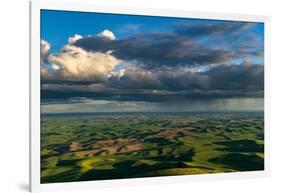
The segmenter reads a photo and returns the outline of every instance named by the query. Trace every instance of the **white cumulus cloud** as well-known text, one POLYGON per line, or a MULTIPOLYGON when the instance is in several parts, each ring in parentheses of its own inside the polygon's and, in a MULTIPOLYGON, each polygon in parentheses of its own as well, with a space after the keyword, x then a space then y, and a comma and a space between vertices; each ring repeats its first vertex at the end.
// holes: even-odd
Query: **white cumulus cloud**
POLYGON ((106 29, 101 32, 97 34, 97 36, 109 38, 111 40, 116 40, 116 38, 113 32, 110 31, 106 29))
POLYGON ((46 60, 49 53, 49 51, 51 47, 50 43, 46 42, 48 41, 43 40, 42 39, 40 43, 41 49, 41 60, 40 62, 42 66, 46 60))
POLYGON ((69 44, 73 44, 78 40, 84 37, 78 34, 75 34, 75 35, 68 38, 68 42, 69 44))
MULTIPOLYGON (((74 81, 81 81, 100 82, 106 80, 112 73, 116 65, 117 65, 121 62, 110 53, 113 53, 109 51, 105 53, 88 51, 74 45, 75 42, 84 37, 78 34, 76 34, 68 38, 68 42, 58 53, 52 54, 49 53, 51 46, 47 41, 41 39, 41 74, 43 79, 61 80, 74 81), (49 68, 42 64, 48 63, 49 68)), ((111 40, 115 40, 115 36, 112 32, 108 30, 104 30, 95 36, 105 37, 111 40)))
POLYGON ((57 54, 53 54, 48 57, 49 62, 53 63, 52 70, 50 70, 51 75, 52 76, 48 78, 63 80, 82 81, 86 81, 99 82, 105 80, 119 62, 115 57, 107 53, 94 52, 90 52, 86 51, 81 48, 71 45, 67 45, 57 54))
POLYGON ((40 43, 40 59, 41 73, 42 77, 45 77, 47 75, 48 71, 44 64, 47 62, 48 54, 49 56, 49 51, 51 47, 50 43, 44 40, 41 40, 40 43))

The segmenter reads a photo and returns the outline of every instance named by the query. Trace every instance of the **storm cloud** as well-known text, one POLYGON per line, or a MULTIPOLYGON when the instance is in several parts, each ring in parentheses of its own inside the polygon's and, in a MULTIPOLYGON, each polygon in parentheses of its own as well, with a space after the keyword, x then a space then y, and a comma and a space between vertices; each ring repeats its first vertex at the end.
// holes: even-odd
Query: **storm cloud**
POLYGON ((232 50, 212 48, 206 45, 199 44, 190 38, 183 35, 172 33, 149 33, 151 34, 137 35, 124 40, 119 40, 113 41, 106 38, 94 37, 88 37, 78 40, 75 45, 89 51, 104 52, 112 51, 113 55, 120 59, 129 61, 134 60, 139 65, 145 68, 152 68, 166 66, 185 66, 206 65, 216 63, 220 63, 228 61, 232 58, 233 54, 232 50))
POLYGON ((94 83, 81 85, 75 84, 51 84, 52 86, 46 87, 42 87, 42 97, 45 99, 59 98, 82 97, 97 99, 102 99, 124 101, 167 101, 176 100, 180 101, 196 99, 237 98, 263 98, 264 82, 264 74, 263 65, 252 64, 250 65, 221 65, 204 72, 194 72, 177 70, 169 71, 167 69, 160 71, 150 71, 146 69, 132 69, 124 72, 122 76, 113 75, 104 82, 99 84, 94 83))
POLYGON ((155 32, 136 34, 125 39, 113 40, 105 37, 91 36, 79 39, 75 42, 75 46, 80 47, 88 51, 101 52, 106 52, 111 51, 114 56, 122 60, 133 61, 140 66, 144 68, 156 68, 166 66, 174 67, 183 66, 187 66, 210 65, 220 63, 226 63, 235 59, 242 59, 250 55, 254 55, 264 46, 261 40, 249 34, 240 35, 244 31, 250 29, 255 23, 237 22, 229 21, 231 22, 219 22, 209 23, 205 22, 200 24, 192 24, 188 22, 177 24, 174 30, 166 32, 155 32))
POLYGON ((43 101, 66 100, 73 98, 83 98, 99 100, 120 101, 165 102, 177 101, 208 100, 242 98, 263 98, 264 90, 263 44, 260 38, 244 32, 254 27, 255 23, 239 22, 219 22, 185 23, 180 23, 173 25, 173 29, 169 31, 157 31, 135 34, 119 40, 112 31, 106 29, 97 34, 88 36, 75 35, 69 38, 67 43, 58 53, 48 54, 48 44, 44 43, 44 52, 41 52, 41 57, 48 68, 44 68, 46 72, 42 77, 42 83, 41 96, 43 101))

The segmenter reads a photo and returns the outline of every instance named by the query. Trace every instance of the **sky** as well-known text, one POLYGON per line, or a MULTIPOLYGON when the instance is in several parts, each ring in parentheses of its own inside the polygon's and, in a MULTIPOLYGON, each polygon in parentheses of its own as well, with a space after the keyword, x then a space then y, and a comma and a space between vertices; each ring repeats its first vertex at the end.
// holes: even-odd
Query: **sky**
POLYGON ((208 111, 262 111, 264 102, 264 27, 263 23, 182 18, 146 16, 94 13, 62 11, 41 10, 41 105, 42 113, 102 112, 173 112, 208 111))

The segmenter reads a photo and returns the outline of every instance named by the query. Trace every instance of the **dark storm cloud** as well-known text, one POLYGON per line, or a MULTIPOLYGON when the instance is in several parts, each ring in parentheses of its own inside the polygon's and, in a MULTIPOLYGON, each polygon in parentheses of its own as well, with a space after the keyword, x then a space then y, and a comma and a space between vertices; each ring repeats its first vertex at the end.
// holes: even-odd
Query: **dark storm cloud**
POLYGON ((251 61, 245 61, 239 65, 220 65, 216 67, 213 67, 208 70, 200 72, 201 71, 185 71, 182 69, 164 69, 150 70, 144 69, 130 70, 126 71, 122 77, 113 76, 105 83, 107 86, 122 89, 154 89, 171 91, 194 90, 200 90, 204 91, 213 90, 244 90, 255 91, 263 90, 264 72, 263 65, 256 64, 252 64, 251 61))
POLYGON ((140 68, 136 68, 132 69, 127 69, 123 76, 119 77, 120 76, 111 76, 105 83, 105 85, 112 88, 121 89, 159 89, 163 88, 162 82, 158 79, 157 74, 158 72, 140 68))
POLYGON ((44 85, 67 85, 74 86, 72 85, 79 86, 85 86, 90 85, 94 83, 98 83, 95 81, 86 81, 82 80, 84 81, 74 80, 61 80, 53 79, 55 80, 49 79, 41 79, 41 84, 44 85))
POLYGON ((264 74, 263 65, 223 65, 212 68, 205 72, 198 72, 194 73, 192 72, 178 73, 173 75, 165 74, 159 77, 162 83, 167 90, 176 91, 188 91, 187 95, 194 97, 199 96, 204 97, 225 98, 238 96, 241 97, 262 97, 261 93, 263 92, 264 86, 264 74))
POLYGON ((219 49, 195 42, 194 40, 184 35, 173 33, 147 33, 149 34, 137 35, 124 40, 118 40, 112 41, 105 38, 93 37, 86 37, 76 41, 75 45, 89 51, 95 51, 102 52, 113 51, 113 55, 118 58, 124 60, 133 61, 143 67, 148 68, 153 68, 161 66, 192 66, 205 64, 206 65, 214 63, 219 63, 228 61, 232 58, 233 52, 232 50, 224 49, 219 49))
POLYGON ((142 66, 146 68, 152 68, 166 66, 191 66, 224 62, 230 60, 232 55, 231 51, 224 49, 219 49, 207 47, 206 45, 200 45, 189 38, 175 34, 163 35, 155 35, 155 34, 148 37, 141 36, 136 38, 129 39, 122 43, 122 48, 115 51, 116 56, 125 60, 136 60, 142 66))
POLYGON ((74 45, 82 48, 89 51, 93 51, 106 52, 108 51, 116 48, 116 44, 115 41, 110 39, 106 37, 100 36, 89 36, 80 39, 75 42, 74 45))
POLYGON ((242 58, 246 55, 250 55, 257 51, 256 49, 262 46, 257 43, 256 37, 246 34, 241 35, 242 32, 254 26, 255 24, 251 23, 228 21, 230 22, 220 22, 210 23, 206 22, 199 24, 193 24, 189 22, 177 24, 174 30, 169 32, 159 32, 136 34, 131 36, 126 39, 114 40, 105 37, 91 36, 82 38, 76 41, 74 45, 89 51, 105 52, 112 51, 112 54, 119 59, 129 61, 133 61, 144 68, 152 68, 166 66, 187 66, 206 65, 227 62, 233 59, 242 58))
POLYGON ((264 70, 263 65, 232 65, 228 66, 222 66, 214 68, 211 69, 208 73, 212 80, 212 83, 210 89, 223 90, 244 90, 245 92, 254 91, 262 91, 264 88, 264 70))
POLYGON ((42 89, 42 100, 56 99, 60 99, 76 97, 83 97, 104 100, 131 101, 169 101, 174 100, 181 101, 185 100, 206 99, 245 97, 258 98, 263 97, 264 83, 264 74, 263 65, 252 64, 244 65, 240 65, 221 65, 204 72, 182 72, 179 70, 170 71, 166 70, 152 72, 144 69, 140 69, 126 72, 122 77, 114 76, 110 78, 97 89, 94 84, 90 85, 68 85, 68 87, 59 84, 55 84, 51 87, 45 88, 42 89))

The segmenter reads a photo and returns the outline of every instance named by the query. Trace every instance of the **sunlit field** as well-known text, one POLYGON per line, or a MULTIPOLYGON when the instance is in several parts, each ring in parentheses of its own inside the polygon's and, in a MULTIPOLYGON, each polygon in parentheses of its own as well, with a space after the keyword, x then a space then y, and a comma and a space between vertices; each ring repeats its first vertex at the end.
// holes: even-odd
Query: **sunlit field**
POLYGON ((103 113, 46 115, 42 114, 41 155, 41 183, 80 181, 143 177, 201 174, 264 170, 264 131, 263 114, 258 112, 248 113, 237 113, 176 113, 172 114, 158 113, 135 113, 125 114, 103 113))

